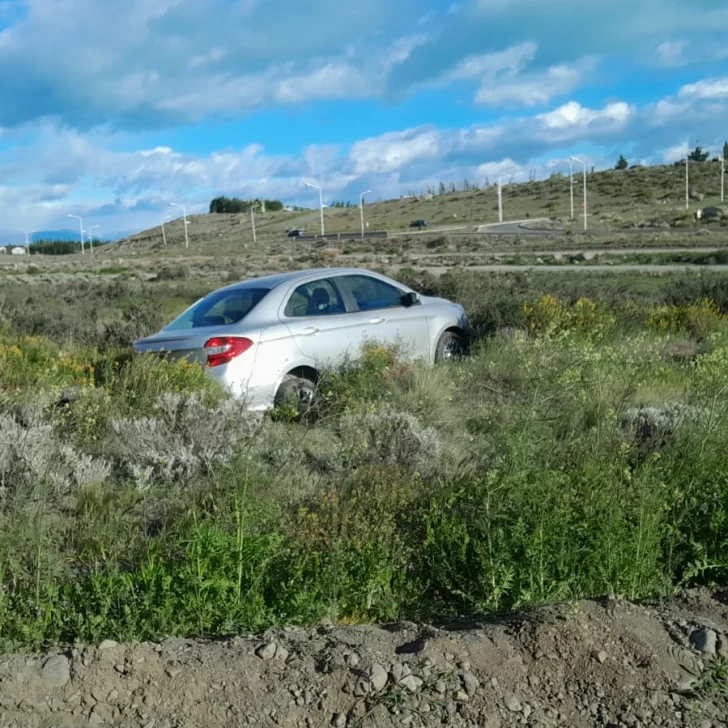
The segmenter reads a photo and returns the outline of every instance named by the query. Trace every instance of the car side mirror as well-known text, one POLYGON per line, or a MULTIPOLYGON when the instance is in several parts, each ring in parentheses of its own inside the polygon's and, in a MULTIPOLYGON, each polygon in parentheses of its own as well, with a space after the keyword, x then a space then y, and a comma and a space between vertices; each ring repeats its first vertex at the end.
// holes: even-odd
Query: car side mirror
POLYGON ((418 294, 414 292, 408 292, 402 295, 401 302, 402 306, 408 308, 415 305, 419 304, 420 300, 418 294))

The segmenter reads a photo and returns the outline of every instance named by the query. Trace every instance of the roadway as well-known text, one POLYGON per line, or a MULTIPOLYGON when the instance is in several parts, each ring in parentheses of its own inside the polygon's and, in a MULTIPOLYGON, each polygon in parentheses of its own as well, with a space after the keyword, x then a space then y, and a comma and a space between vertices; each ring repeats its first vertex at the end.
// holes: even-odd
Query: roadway
POLYGON ((728 272, 728 265, 719 264, 719 265, 647 264, 604 265, 600 264, 576 265, 572 264, 556 265, 518 265, 500 264, 467 266, 463 267, 451 266, 432 266, 402 265, 398 264, 389 267, 398 270, 405 268, 412 268, 421 269, 436 275, 440 275, 454 270, 463 271, 494 272, 532 272, 536 271, 559 272, 619 272, 660 273, 700 271, 728 272))

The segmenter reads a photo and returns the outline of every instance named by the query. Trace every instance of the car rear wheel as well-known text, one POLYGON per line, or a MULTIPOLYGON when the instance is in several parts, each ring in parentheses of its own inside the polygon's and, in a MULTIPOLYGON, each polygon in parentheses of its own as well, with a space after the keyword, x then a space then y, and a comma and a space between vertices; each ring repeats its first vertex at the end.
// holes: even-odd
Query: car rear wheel
POLYGON ((284 379, 279 388, 275 398, 275 406, 278 408, 289 408, 293 409, 302 417, 311 413, 315 405, 316 385, 313 381, 307 378, 288 374, 284 379))
POLYGON ((443 333, 438 342, 435 353, 435 363, 448 363, 460 360, 465 355, 466 351, 465 339, 463 335, 454 331, 447 331, 443 333))

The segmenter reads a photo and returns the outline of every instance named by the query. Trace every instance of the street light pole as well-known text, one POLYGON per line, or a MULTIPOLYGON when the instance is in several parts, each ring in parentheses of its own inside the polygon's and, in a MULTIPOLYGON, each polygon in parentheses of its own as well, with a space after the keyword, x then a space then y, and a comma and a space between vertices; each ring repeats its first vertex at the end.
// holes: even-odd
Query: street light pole
POLYGON ((88 228, 88 235, 89 249, 91 253, 93 252, 92 235, 92 230, 101 226, 97 225, 93 225, 88 228))
POLYGON ((251 217, 251 223, 254 243, 257 243, 257 238, 256 233, 254 213, 255 208, 259 206, 257 205, 251 205, 250 213, 251 217))
POLYGON ((166 234, 165 230, 164 223, 172 218, 169 217, 171 216, 165 216, 161 218, 161 229, 163 240, 163 244, 166 249, 167 246, 166 234))
POLYGON ((29 247, 30 243, 30 241, 29 236, 38 231, 34 230, 33 231, 29 231, 25 233, 26 251, 26 252, 29 257, 30 253, 29 247))
POLYGON ((186 213, 186 209, 184 205, 177 203, 171 202, 170 205, 181 208, 183 212, 184 231, 185 243, 185 248, 188 249, 189 247, 188 233, 187 229, 188 223, 186 213))
POLYGON ((569 161, 570 175, 569 179, 570 183, 570 220, 573 221, 575 213, 574 208, 574 194, 573 171, 573 161, 571 158, 569 161))
MULTIPOLYGON (((502 181, 513 176, 511 175, 504 175, 497 177, 497 187, 498 205, 498 209, 499 223, 503 223, 503 210, 502 187, 502 181)), ((500 171, 507 171, 514 168, 512 166, 500 171)))
POLYGON ((323 198, 322 187, 308 183, 303 183, 308 187, 319 190, 320 206, 320 216, 321 232, 321 236, 324 237, 325 235, 324 220, 324 211, 323 198))
POLYGON ((686 154, 685 165, 685 209, 689 211, 689 155, 686 154))
POLYGON ((361 229, 361 237, 363 241, 365 234, 364 207, 364 196, 371 193, 371 189, 361 193, 360 196, 360 207, 361 229))
POLYGON ((721 202, 724 202, 725 196, 725 157, 721 155, 720 159, 721 165, 721 197, 720 195, 721 202))
POLYGON ((588 213, 587 188, 587 162, 577 157, 570 157, 571 160, 583 165, 583 196, 584 218, 584 230, 588 230, 588 219, 587 221, 588 213))
POLYGON ((83 256, 85 254, 84 243, 84 235, 83 222, 81 216, 70 214, 69 213, 68 217, 78 219, 80 227, 80 234, 81 250, 83 256))

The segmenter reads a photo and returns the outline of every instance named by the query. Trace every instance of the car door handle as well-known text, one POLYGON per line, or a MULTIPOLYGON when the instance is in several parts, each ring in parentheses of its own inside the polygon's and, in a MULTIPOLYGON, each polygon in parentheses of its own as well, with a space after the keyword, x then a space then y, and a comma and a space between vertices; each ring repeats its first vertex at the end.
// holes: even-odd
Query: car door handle
POLYGON ((381 317, 377 318, 374 318, 369 321, 370 324, 379 324, 385 322, 385 318, 381 317))
POLYGON ((301 333, 305 336, 310 336, 315 334, 319 332, 319 329, 315 327, 308 327, 304 329, 303 329, 301 333))

